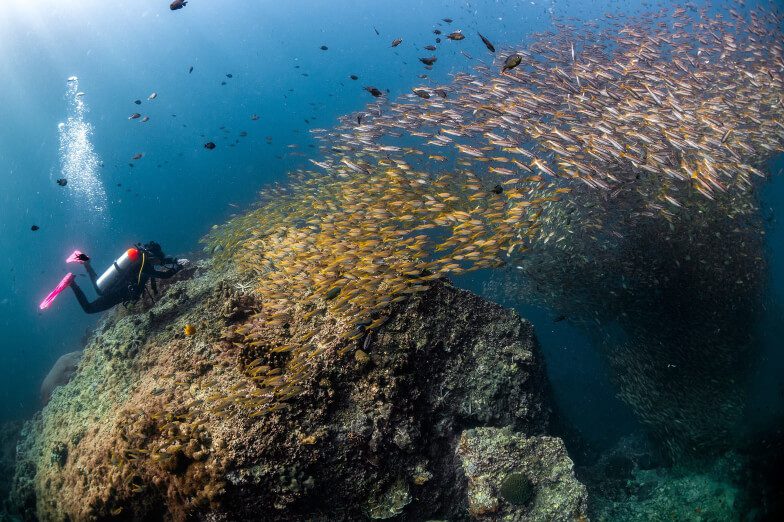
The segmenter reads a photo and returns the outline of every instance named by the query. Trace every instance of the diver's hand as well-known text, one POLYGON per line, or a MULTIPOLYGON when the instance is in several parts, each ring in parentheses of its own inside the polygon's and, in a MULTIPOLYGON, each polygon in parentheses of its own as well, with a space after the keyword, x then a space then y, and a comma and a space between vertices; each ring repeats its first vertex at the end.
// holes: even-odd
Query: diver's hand
POLYGON ((90 257, 83 253, 81 253, 76 256, 76 259, 83 263, 89 262, 90 261, 90 257))

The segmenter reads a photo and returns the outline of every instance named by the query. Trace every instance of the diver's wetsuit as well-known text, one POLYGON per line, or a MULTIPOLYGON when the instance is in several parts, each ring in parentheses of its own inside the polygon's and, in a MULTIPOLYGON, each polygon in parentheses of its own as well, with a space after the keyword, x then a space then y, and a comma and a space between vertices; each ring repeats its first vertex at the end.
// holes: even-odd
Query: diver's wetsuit
POLYGON ((155 286, 154 279, 166 279, 175 275, 183 267, 174 260, 167 259, 163 262, 170 266, 173 262, 174 266, 163 270, 156 270, 152 263, 144 265, 140 275, 138 270, 131 270, 124 279, 118 281, 107 293, 102 293, 97 284, 97 275, 88 261, 84 264, 94 288, 99 297, 93 302, 88 301, 87 297, 74 280, 70 285, 79 303, 85 312, 89 314, 105 311, 121 303, 135 301, 141 296, 148 281, 152 280, 153 290, 155 286))

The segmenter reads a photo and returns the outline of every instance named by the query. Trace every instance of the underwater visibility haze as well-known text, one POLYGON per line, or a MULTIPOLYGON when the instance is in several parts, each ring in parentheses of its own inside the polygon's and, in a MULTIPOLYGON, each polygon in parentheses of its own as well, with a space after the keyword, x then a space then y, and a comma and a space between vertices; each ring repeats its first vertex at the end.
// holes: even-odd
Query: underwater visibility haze
POLYGON ((776 1, 403 0, 398 2, 187 0, 98 1, 5 0, 0 21, 0 206, 0 329, 0 520, 774 520, 784 515, 784 494, 778 481, 784 460, 784 233, 779 217, 784 209, 784 11, 776 1))

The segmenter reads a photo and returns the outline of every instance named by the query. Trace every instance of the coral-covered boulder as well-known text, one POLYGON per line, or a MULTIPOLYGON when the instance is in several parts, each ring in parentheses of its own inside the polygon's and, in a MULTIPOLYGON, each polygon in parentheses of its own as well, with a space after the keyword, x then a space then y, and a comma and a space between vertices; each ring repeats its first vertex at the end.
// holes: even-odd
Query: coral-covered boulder
POLYGON ((484 427, 463 431, 458 445, 457 453, 468 480, 467 498, 469 514, 473 519, 487 521, 562 521, 587 520, 588 498, 586 487, 578 481, 575 475, 572 462, 561 439, 548 436, 538 436, 528 437, 510 430, 484 427))
POLYGON ((79 371, 53 398, 40 415, 26 426, 11 500, 22 518, 47 520, 128 519, 277 520, 464 519, 470 516, 464 463, 455 454, 463 431, 478 426, 504 426, 525 438, 546 434, 549 412, 547 380, 531 325, 514 313, 443 282, 434 282, 429 290, 394 305, 383 325, 349 341, 344 333, 348 327, 324 310, 297 311, 286 324, 264 327, 247 340, 265 300, 230 271, 220 271, 203 262, 193 279, 173 283, 154 305, 137 310, 118 310, 106 318, 85 348, 79 371), (309 332, 308 346, 292 352, 290 329, 309 332))

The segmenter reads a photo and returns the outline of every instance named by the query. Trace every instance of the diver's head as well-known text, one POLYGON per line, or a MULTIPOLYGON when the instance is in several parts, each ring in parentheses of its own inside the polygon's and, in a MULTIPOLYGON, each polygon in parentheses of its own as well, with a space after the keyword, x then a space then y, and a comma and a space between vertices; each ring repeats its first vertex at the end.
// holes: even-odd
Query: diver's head
POLYGON ((143 251, 150 257, 150 261, 157 262, 161 262, 165 259, 165 255, 161 248, 160 244, 154 241, 150 241, 142 246, 143 251))

